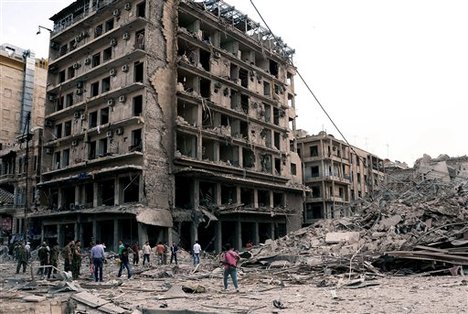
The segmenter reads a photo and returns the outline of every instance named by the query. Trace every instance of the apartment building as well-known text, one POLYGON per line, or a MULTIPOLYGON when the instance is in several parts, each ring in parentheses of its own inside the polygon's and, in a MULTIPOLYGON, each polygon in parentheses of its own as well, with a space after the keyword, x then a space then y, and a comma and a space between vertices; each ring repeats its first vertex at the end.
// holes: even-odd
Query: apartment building
POLYGON ((54 29, 51 35, 44 143, 44 159, 41 186, 42 210, 34 214, 33 224, 40 229, 43 239, 56 239, 62 244, 73 238, 86 243, 99 238, 115 248, 119 239, 129 242, 177 241, 187 248, 197 239, 206 250, 220 250, 223 242, 231 241, 238 248, 249 240, 257 242, 276 237, 300 226, 303 194, 300 160, 294 149, 294 81, 295 69, 290 62, 293 52, 286 44, 230 5, 222 1, 131 1, 110 0, 106 1, 76 1, 52 17, 54 29))
POLYGON ((36 59, 32 51, 9 44, 1 44, 0 49, 0 196, 0 237, 23 232, 24 223, 25 207, 35 208, 36 184, 39 179, 39 167, 41 155, 40 145, 44 115, 44 106, 46 90, 47 61, 43 59, 36 59), (25 151, 28 145, 28 152, 25 151))
POLYGON ((372 154, 354 146, 349 146, 346 142, 337 139, 332 135, 322 131, 317 135, 308 135, 302 130, 298 133, 297 146, 297 152, 302 157, 303 177, 304 184, 310 188, 310 192, 307 193, 304 205, 304 223, 309 224, 320 218, 336 218, 349 215, 346 205, 351 201, 365 196, 377 189, 383 183, 384 173, 383 160, 372 154))

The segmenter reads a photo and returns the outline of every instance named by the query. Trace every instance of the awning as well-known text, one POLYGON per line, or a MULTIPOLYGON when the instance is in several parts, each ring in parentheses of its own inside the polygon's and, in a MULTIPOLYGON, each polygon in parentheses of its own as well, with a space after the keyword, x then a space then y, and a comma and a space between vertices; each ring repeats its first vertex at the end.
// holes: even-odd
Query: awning
POLYGON ((138 212, 136 219, 138 222, 150 225, 165 227, 173 227, 173 221, 172 216, 169 210, 163 209, 155 209, 147 208, 138 212))

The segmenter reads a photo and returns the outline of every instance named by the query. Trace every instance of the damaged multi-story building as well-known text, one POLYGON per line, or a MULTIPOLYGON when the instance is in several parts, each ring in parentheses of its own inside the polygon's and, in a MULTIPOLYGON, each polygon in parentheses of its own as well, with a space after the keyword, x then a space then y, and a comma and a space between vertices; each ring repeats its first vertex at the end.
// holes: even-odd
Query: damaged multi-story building
POLYGON ((42 209, 34 215, 33 223, 40 229, 44 239, 57 239, 60 245, 71 239, 79 239, 86 244, 98 238, 114 249, 119 239, 129 242, 177 241, 187 249, 197 239, 205 250, 220 250, 223 243, 229 241, 239 248, 249 240, 256 243, 283 235, 288 231, 300 227, 303 195, 301 163, 294 147, 295 104, 293 50, 266 29, 224 1, 118 1, 75 1, 52 17, 54 28, 51 34, 44 142, 44 164, 41 183, 42 209))
POLYGON ((303 176, 304 184, 310 188, 306 195, 304 210, 304 223, 309 224, 320 218, 337 218, 351 214, 346 211, 347 205, 352 201, 365 196, 377 189, 384 181, 385 176, 383 159, 357 147, 348 144, 323 131, 315 135, 308 135, 304 130, 298 130, 297 151, 302 158, 303 176))
POLYGON ((0 49, 0 123, 1 127, 0 134, 0 237, 9 237, 19 233, 24 234, 28 228, 25 224, 27 213, 27 207, 32 208, 36 207, 36 184, 39 180, 39 174, 41 158, 41 137, 44 118, 44 106, 46 90, 47 60, 35 58, 34 52, 9 44, 1 44, 0 49))

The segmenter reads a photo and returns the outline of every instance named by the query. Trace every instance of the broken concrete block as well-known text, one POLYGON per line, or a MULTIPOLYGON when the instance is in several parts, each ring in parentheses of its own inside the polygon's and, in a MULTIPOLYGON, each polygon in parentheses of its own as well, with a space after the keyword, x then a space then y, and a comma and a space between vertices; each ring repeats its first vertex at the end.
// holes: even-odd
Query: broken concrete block
POLYGON ((330 232, 326 234, 325 241, 328 244, 333 244, 346 242, 347 243, 354 243, 359 241, 360 237, 360 236, 359 232, 330 232))
POLYGON ((30 295, 23 297, 23 300, 27 302, 41 302, 47 299, 45 298, 47 297, 42 296, 30 295))

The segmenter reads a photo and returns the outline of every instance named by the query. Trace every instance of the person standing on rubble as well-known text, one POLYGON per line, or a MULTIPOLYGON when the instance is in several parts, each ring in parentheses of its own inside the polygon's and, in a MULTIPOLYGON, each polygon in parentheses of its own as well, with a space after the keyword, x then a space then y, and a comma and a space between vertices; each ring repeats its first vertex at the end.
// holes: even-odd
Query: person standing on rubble
POLYGON ((99 241, 96 241, 96 244, 92 247, 91 252, 91 257, 93 262, 94 268, 94 277, 96 282, 102 282, 103 280, 103 263, 105 258, 105 254, 103 245, 101 245, 99 241))
POLYGON ((76 241, 76 242, 72 250, 71 268, 73 280, 77 280, 79 278, 81 265, 82 262, 81 245, 80 241, 76 241))
POLYGON ((239 254, 232 249, 230 243, 225 243, 225 251, 222 257, 221 262, 224 268, 223 276, 223 280, 224 290, 227 290, 228 284, 228 277, 231 276, 232 281, 237 293, 239 291, 238 287, 237 272, 237 264, 240 258, 239 254))
POLYGON ((177 257, 178 247, 175 242, 173 242, 170 248, 171 254, 170 261, 170 263, 171 265, 174 259, 176 265, 178 265, 177 257))
POLYGON ((160 241, 155 248, 156 254, 157 252, 158 265, 163 265, 164 263, 164 256, 166 248, 165 248, 164 244, 160 241))
POLYGON ((128 277, 130 280, 131 276, 131 271, 129 265, 129 256, 131 249, 128 247, 130 246, 126 244, 122 250, 121 252, 120 259, 121 261, 119 271, 117 276, 120 277, 121 277, 123 269, 126 268, 127 270, 128 277))
POLYGON ((62 256, 64 259, 64 271, 67 272, 71 270, 72 250, 73 252, 74 246, 74 241, 72 240, 63 248, 62 252, 62 256))
POLYGON ((17 266, 16 270, 16 274, 18 274, 20 270, 20 269, 22 265, 23 271, 23 273, 25 273, 27 265, 28 258, 28 254, 24 245, 23 242, 20 242, 16 252, 17 266))
POLYGON ((47 278, 50 279, 52 272, 52 268, 54 267, 53 272, 55 274, 57 273, 58 263, 58 262, 60 251, 59 245, 56 243, 55 243, 52 248, 50 252, 50 265, 53 266, 53 267, 49 267, 48 272, 47 278))
POLYGON ((133 265, 138 265, 139 263, 139 254, 140 248, 138 242, 135 242, 131 249, 132 249, 133 253, 133 265))
POLYGON ((50 258, 50 252, 46 242, 43 242, 39 249, 38 250, 38 256, 40 264, 40 268, 38 270, 38 274, 44 276, 47 272, 48 274, 48 270, 45 266, 49 265, 50 258))
POLYGON ((150 261, 151 247, 149 244, 149 240, 148 242, 147 240, 143 246, 143 265, 145 265, 145 261, 147 261, 149 265, 150 261))
POLYGON ((201 247, 197 240, 196 239, 194 246, 193 244, 193 248, 192 253, 193 251, 194 266, 198 265, 200 263, 200 259, 201 247))

